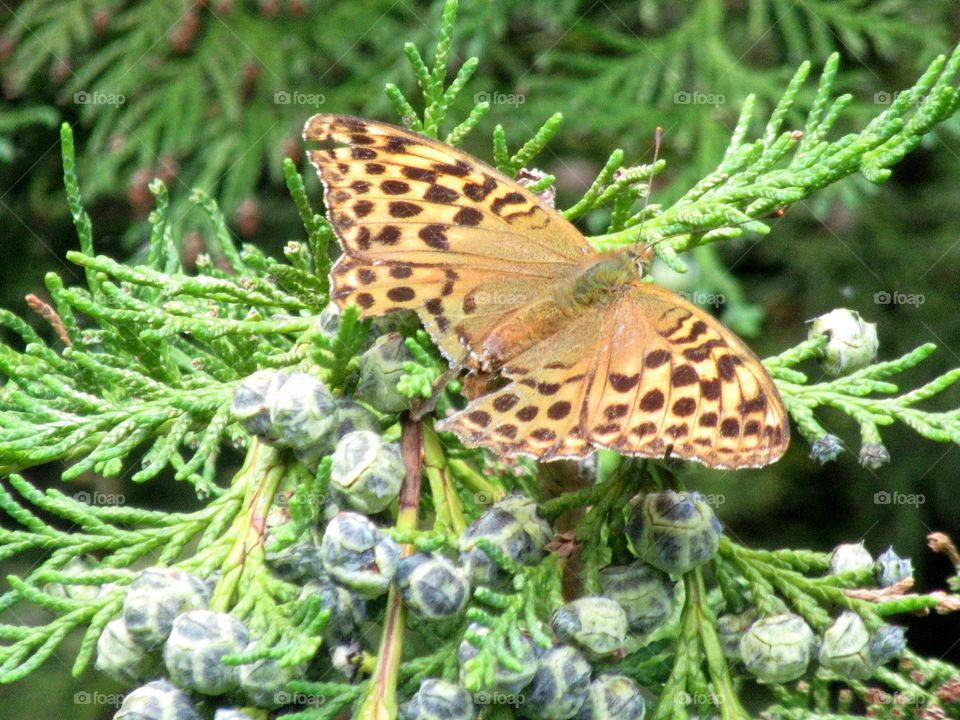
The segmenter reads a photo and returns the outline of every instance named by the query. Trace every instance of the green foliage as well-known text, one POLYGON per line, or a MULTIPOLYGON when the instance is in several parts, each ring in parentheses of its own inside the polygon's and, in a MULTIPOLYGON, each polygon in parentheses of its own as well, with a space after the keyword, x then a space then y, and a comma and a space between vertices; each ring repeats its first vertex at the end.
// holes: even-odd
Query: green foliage
MULTIPOLYGON (((0 559, 41 554, 30 570, 11 576, 0 609, 37 606, 52 618, 43 625, 0 624, 0 683, 19 680, 38 668, 74 628, 85 633, 73 669, 78 675, 90 662, 98 635, 123 603, 125 588, 145 563, 168 565, 216 579, 210 607, 242 618, 259 639, 258 650, 228 658, 234 665, 269 656, 288 666, 312 659, 325 645, 330 613, 317 596, 300 597, 301 586, 270 573, 264 555, 268 516, 279 514, 288 523, 276 531, 277 547, 290 546, 303 530, 321 524, 331 460, 312 468, 240 428, 229 411, 239 381, 262 368, 311 371, 340 396, 352 394, 359 355, 378 326, 347 307, 334 334, 320 326, 320 313, 328 303, 331 226, 311 208, 303 181, 290 161, 280 166, 305 230, 305 241, 286 244, 283 262, 250 245, 237 247, 214 196, 197 189, 189 198, 206 220, 209 255, 198 258, 192 274, 180 262, 178 234, 165 184, 154 180, 149 245, 144 259, 128 265, 95 253, 92 225, 80 195, 72 133, 66 124, 61 133, 67 198, 81 247, 66 257, 84 272, 85 287, 67 285, 58 274, 46 277, 51 303, 33 302, 57 339, 51 344, 11 311, 0 314, 5 339, 0 345, 0 466, 12 490, 0 489, 0 507, 16 529, 0 528, 0 559), (89 472, 112 477, 132 469, 141 453, 133 481, 157 481, 163 472, 193 485, 204 506, 192 513, 168 513, 97 503, 52 489, 42 493, 21 475, 32 468, 62 461, 64 481, 89 472), (227 481, 223 454, 231 448, 245 451, 244 465, 227 481), (95 595, 55 591, 50 586, 99 588, 95 595)), ((360 654, 357 679, 340 682, 304 678, 288 688, 316 700, 286 717, 327 720, 354 703, 359 718, 392 711, 427 676, 456 677, 458 644, 464 638, 480 650, 467 672, 467 685, 480 688, 496 663, 516 668, 509 642, 523 632, 544 648, 552 642, 548 625, 571 577, 587 593, 597 592, 602 567, 633 561, 625 542, 623 509, 637 492, 683 488, 682 472, 667 463, 599 454, 595 482, 577 489, 545 494, 533 462, 496 459, 433 433, 428 415, 419 425, 408 417, 382 416, 384 435, 404 442, 408 475, 389 534, 422 550, 452 550, 468 524, 512 490, 532 496, 550 521, 575 520, 575 532, 555 538, 552 552, 539 565, 522 565, 486 539, 477 544, 510 579, 506 586, 477 587, 465 618, 435 627, 406 616, 394 588, 387 599, 380 646, 360 654), (579 551, 576 578, 564 550, 579 551), (491 632, 466 631, 468 620, 491 632)), ((749 141, 758 103, 748 98, 722 163, 669 207, 647 203, 648 184, 669 164, 624 165, 625 152, 615 150, 585 195, 562 213, 607 225, 589 239, 598 247, 650 242, 661 261, 681 271, 680 253, 717 241, 768 231, 768 214, 856 172, 879 184, 931 128, 957 111, 960 51, 934 60, 918 83, 857 133, 828 139, 850 96, 831 99, 839 59, 829 58, 802 131, 782 130, 796 109, 810 65, 802 64, 756 140, 749 141)), ((655 719, 719 713, 724 718, 749 718, 740 700, 747 674, 723 655, 716 616, 753 606, 765 615, 791 610, 821 633, 841 609, 858 613, 872 631, 902 613, 957 610, 956 595, 872 590, 871 570, 828 575, 829 557, 806 550, 755 551, 725 536, 711 565, 715 588, 700 567, 684 574, 676 615, 650 636, 637 636, 611 666, 644 686, 656 700, 655 719)), ((823 340, 803 342, 766 362, 802 435, 814 444, 829 436, 814 412, 825 406, 848 414, 859 426, 864 445, 879 445, 879 427, 899 422, 931 440, 960 444, 957 410, 927 412, 913 406, 943 392, 960 377, 957 369, 902 395, 888 379, 916 366, 934 350, 930 345, 832 380, 812 382, 797 366, 823 354, 823 340)), ((850 717, 853 699, 875 708, 878 689, 916 699, 918 711, 944 712, 943 691, 960 681, 958 668, 908 653, 905 663, 876 669, 868 682, 818 673, 810 682, 769 687, 767 712, 788 718, 850 717), (836 701, 825 684, 844 687, 836 701)), ((394 85, 386 94, 405 123, 432 136, 460 141, 489 109, 484 100, 465 110, 459 123, 448 122, 476 62, 467 60, 445 88, 457 4, 445 2, 432 68, 412 43, 403 47, 423 96, 422 112, 394 85)), ((427 398, 440 389, 447 366, 422 331, 404 329, 412 356, 399 387, 409 397, 427 398)), ((553 114, 511 155, 504 127, 493 131, 493 161, 508 173, 529 165, 558 131, 561 116, 553 114)), ((852 6, 841 2, 828 11, 857 41, 884 31, 841 14, 852 6)), ((806 19, 787 9, 784 29, 790 53, 806 47, 794 32, 806 19)), ((459 386, 448 383, 436 399, 441 412, 453 402, 459 386)), ((217 152, 200 175, 221 168, 217 152)), ((85 42, 82 32, 57 42, 85 42)), ((510 707, 499 705, 500 717, 514 716, 510 707)), ((84 77, 108 70, 92 67, 84 77)))
POLYGON ((764 363, 775 378, 791 416, 801 434, 812 443, 826 438, 828 433, 814 416, 814 410, 821 407, 832 407, 850 416, 859 425, 862 440, 861 459, 869 446, 882 448, 878 426, 900 422, 912 428, 925 438, 939 442, 960 444, 960 414, 955 410, 937 412, 925 411, 913 406, 943 392, 960 380, 960 369, 951 370, 918 388, 893 398, 870 397, 877 394, 892 394, 898 392, 898 386, 886 380, 916 366, 937 350, 934 344, 928 343, 895 360, 877 363, 833 380, 807 385, 807 375, 790 367, 807 359, 819 357, 822 352, 823 340, 810 340, 764 363))
POLYGON ((323 28, 356 26, 356 10, 348 6, 333 6, 309 1, 281 8, 272 4, 212 3, 208 6, 163 2, 94 6, 83 3, 62 4, 43 0, 20 6, 4 37, 12 52, 7 63, 6 91, 17 96, 48 69, 64 68, 47 90, 62 105, 72 105, 89 131, 86 182, 93 197, 126 185, 137 170, 154 173, 159 168, 169 168, 182 184, 215 194, 230 211, 256 192, 262 169, 267 168, 273 182, 282 181, 280 159, 295 150, 303 112, 327 104, 349 106, 371 86, 382 86, 392 38, 397 36, 404 18, 390 13, 390 3, 367 4, 362 12, 383 15, 367 37, 368 46, 379 48, 379 60, 347 79, 337 65, 348 66, 364 51, 344 34, 323 32, 323 28))
POLYGON ((56 126, 57 118, 57 112, 52 108, 41 106, 28 107, 15 109, 7 108, 4 104, 0 104, 0 163, 6 163, 13 159, 15 152, 15 144, 11 135, 19 130, 37 125, 41 125, 52 128, 56 126))
POLYGON ((918 146, 924 133, 953 115, 960 104, 960 94, 953 85, 960 69, 960 48, 948 59, 942 55, 935 59, 915 86, 899 94, 888 110, 879 114, 859 133, 850 133, 831 143, 826 139, 852 98, 849 94, 830 99, 839 61, 837 53, 828 59, 803 130, 783 130, 783 123, 794 107, 799 92, 810 71, 810 63, 802 64, 772 112, 760 138, 750 142, 746 139, 754 119, 756 97, 748 96, 729 145, 719 166, 667 209, 647 220, 642 212, 625 219, 625 229, 591 238, 598 249, 641 241, 653 245, 660 259, 679 272, 684 271, 674 253, 720 240, 738 237, 745 231, 767 234, 770 226, 761 219, 859 171, 868 180, 879 185, 890 177, 890 167, 918 146))

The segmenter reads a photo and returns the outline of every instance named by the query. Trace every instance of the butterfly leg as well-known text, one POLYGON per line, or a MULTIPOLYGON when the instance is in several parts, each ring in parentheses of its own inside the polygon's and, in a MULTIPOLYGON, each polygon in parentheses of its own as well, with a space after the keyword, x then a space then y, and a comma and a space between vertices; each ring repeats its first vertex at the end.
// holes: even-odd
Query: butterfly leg
POLYGON ((456 378, 465 366, 469 355, 466 354, 456 361, 433 383, 430 397, 422 399, 417 398, 412 401, 410 414, 413 420, 419 420, 424 416, 434 410, 440 394, 449 383, 456 378))

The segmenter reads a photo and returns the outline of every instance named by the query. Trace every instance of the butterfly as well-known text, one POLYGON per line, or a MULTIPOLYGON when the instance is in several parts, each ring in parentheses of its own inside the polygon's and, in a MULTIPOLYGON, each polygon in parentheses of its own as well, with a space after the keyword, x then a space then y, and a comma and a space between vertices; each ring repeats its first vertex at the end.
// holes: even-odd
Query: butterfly
POLYGON ((599 447, 650 458, 677 457, 720 468, 757 467, 781 457, 789 442, 788 416, 770 375, 747 346, 713 317, 677 295, 642 280, 643 262, 632 249, 598 254, 574 226, 519 183, 458 149, 399 127, 342 115, 319 114, 307 121, 303 137, 315 147, 307 152, 323 183, 329 219, 344 249, 331 271, 331 298, 341 307, 355 303, 364 318, 412 309, 453 368, 466 368, 485 378, 494 373, 507 383, 471 400, 463 410, 438 422, 437 428, 454 432, 468 446, 484 446, 501 455, 523 454, 544 460, 585 457, 599 447))

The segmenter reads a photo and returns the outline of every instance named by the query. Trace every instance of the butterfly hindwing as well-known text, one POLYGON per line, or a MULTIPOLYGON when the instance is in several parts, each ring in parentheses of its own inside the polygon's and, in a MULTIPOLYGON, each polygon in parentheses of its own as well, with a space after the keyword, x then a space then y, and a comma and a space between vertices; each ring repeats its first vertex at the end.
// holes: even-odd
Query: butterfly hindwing
POLYGON ((598 356, 596 350, 601 340, 603 328, 599 318, 581 314, 554 335, 530 348, 507 364, 501 371, 512 380, 504 387, 474 400, 462 411, 437 423, 438 429, 454 431, 466 445, 482 445, 504 455, 524 454, 547 460, 566 457, 582 457, 594 451, 589 438, 582 433, 582 418, 587 389, 587 380, 594 373, 598 356))
POLYGON ((638 282, 600 312, 582 314, 561 333, 532 348, 502 369, 513 381, 502 389, 471 402, 464 411, 443 421, 439 428, 453 430, 469 445, 482 445, 506 454, 525 454, 544 459, 586 456, 598 447, 611 448, 623 454, 655 458, 670 456, 701 462, 713 467, 757 467, 774 461, 785 451, 789 438, 786 413, 765 370, 749 349, 710 315, 656 286, 638 282))
POLYGON ((714 467, 756 467, 775 461, 785 451, 790 437, 786 413, 771 379, 756 356, 739 339, 708 313, 656 285, 635 282, 610 312, 605 335, 612 339, 600 348, 601 356, 587 394, 585 433, 596 447, 609 447, 626 454, 661 458, 668 450, 671 456, 698 461, 714 467))

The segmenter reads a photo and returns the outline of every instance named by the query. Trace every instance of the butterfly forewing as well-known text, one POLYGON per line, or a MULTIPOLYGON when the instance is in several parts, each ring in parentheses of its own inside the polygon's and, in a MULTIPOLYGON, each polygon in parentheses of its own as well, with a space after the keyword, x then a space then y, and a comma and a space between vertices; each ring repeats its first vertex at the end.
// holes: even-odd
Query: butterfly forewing
POLYGON ((678 456, 718 467, 761 466, 780 457, 790 437, 785 410, 769 375, 747 347, 710 315, 670 293, 634 278, 601 301, 575 304, 568 293, 582 271, 600 258, 573 226, 518 183, 461 151, 394 126, 338 115, 317 115, 307 122, 304 137, 323 146, 308 153, 323 181, 328 215, 345 249, 332 271, 332 298, 342 307, 353 302, 369 317, 407 308, 416 311, 440 349, 451 360, 481 371, 498 371, 510 381, 505 387, 471 401, 465 410, 439 423, 471 445, 481 445, 503 454, 526 454, 543 459, 586 456, 599 446, 646 457, 678 456))
POLYGON ((460 358, 465 348, 480 346, 500 318, 550 297, 551 283, 570 276, 582 259, 594 253, 571 224, 542 204, 535 196, 494 169, 449 146, 393 126, 337 115, 317 115, 307 121, 304 138, 325 145, 308 153, 323 182, 328 215, 346 251, 332 271, 334 300, 341 306, 354 302, 368 317, 400 309, 416 310, 448 358, 460 358))

